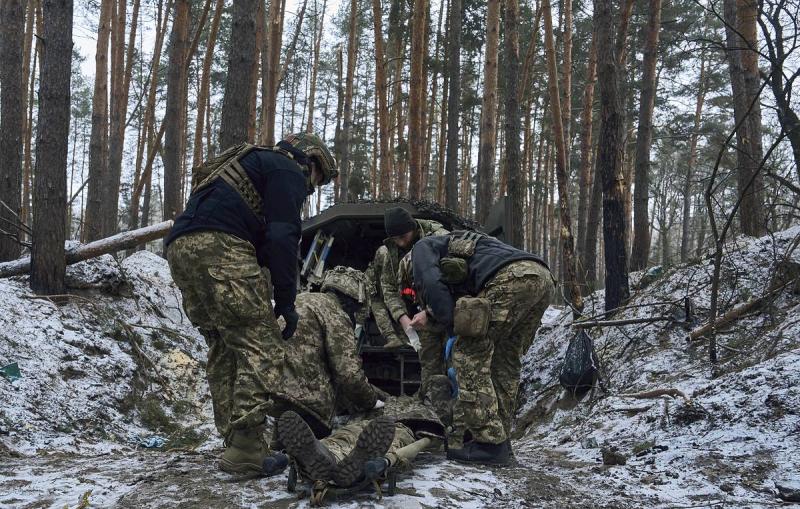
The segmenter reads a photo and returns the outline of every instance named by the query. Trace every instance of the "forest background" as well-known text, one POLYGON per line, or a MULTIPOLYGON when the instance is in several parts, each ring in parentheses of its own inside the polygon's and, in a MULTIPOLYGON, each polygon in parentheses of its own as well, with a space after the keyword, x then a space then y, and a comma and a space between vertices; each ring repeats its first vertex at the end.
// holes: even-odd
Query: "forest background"
POLYGON ((799 199, 800 124, 793 89, 798 70, 798 0, 594 0, 521 0, 370 0, 274 0, 2 0, 0 20, 0 262, 32 251, 32 288, 45 293, 63 292, 64 239, 86 242, 176 217, 188 196, 192 166, 244 139, 268 145, 290 132, 315 131, 330 144, 343 172, 337 182, 312 196, 304 210, 307 217, 336 202, 404 196, 435 201, 484 223, 492 206, 505 198, 513 222, 507 241, 542 255, 564 283, 564 294, 577 310, 586 291, 606 286, 606 309, 617 307, 629 294, 627 271, 686 262, 710 251, 721 255, 725 239, 737 234, 762 235, 796 222, 799 199))

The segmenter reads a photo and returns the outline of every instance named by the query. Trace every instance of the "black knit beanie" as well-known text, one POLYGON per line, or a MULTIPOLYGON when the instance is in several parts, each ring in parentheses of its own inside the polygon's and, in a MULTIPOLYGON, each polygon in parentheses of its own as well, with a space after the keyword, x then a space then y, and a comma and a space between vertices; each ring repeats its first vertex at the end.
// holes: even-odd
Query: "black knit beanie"
POLYGON ((412 216, 406 209, 399 207, 394 207, 385 211, 384 217, 384 221, 386 233, 390 237, 402 235, 417 228, 416 227, 416 223, 412 216))

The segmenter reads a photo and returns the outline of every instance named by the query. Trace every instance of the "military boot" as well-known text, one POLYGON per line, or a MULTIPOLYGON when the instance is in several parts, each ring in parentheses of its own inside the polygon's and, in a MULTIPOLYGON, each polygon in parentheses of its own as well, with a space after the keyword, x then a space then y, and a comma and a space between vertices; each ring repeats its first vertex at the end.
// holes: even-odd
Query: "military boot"
POLYGON ((220 470, 234 474, 240 474, 257 476, 262 474, 262 462, 269 453, 264 444, 263 433, 265 429, 264 424, 252 428, 233 430, 227 442, 227 446, 218 463, 220 470))
POLYGON ((338 486, 347 487, 352 485, 363 476, 365 463, 369 460, 380 458, 387 452, 393 441, 395 428, 394 420, 387 416, 381 416, 369 422, 359 435, 355 448, 335 467, 331 474, 331 478, 338 486))
POLYGON ((506 465, 509 463, 510 451, 510 441, 507 440, 499 444, 495 444, 472 441, 465 444, 462 448, 456 449, 448 449, 446 454, 447 458, 458 462, 500 465, 506 465))
POLYGON ((336 463, 336 459, 330 451, 320 442, 316 438, 311 429, 301 416, 291 410, 282 414, 278 421, 277 428, 278 438, 285 448, 286 452, 299 464, 302 473, 309 476, 313 480, 329 481, 331 471, 336 463))

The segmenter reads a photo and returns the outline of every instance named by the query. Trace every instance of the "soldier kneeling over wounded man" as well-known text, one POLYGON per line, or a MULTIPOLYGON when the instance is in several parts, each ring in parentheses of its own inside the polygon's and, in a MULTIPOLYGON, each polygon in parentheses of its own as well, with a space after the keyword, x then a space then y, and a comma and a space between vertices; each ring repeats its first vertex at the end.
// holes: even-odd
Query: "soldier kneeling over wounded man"
MULTIPOLYGON (((421 449, 440 442, 434 438, 443 436, 444 429, 435 412, 412 397, 394 398, 383 393, 369 383, 362 369, 353 328, 367 317, 370 294, 366 277, 362 272, 346 267, 337 267, 326 272, 320 293, 304 293, 297 296, 296 305, 300 319, 294 336, 287 342, 286 363, 289 376, 284 382, 287 392, 293 395, 291 406, 295 409, 284 413, 276 422, 276 446, 283 448, 293 461, 302 480, 332 482, 339 487, 348 487, 368 477, 372 480, 379 478, 391 467, 407 465, 421 449), (344 412, 349 413, 349 422, 332 430, 333 417, 344 412)), ((287 462, 280 452, 264 460, 264 475, 272 475, 282 470, 287 462)))

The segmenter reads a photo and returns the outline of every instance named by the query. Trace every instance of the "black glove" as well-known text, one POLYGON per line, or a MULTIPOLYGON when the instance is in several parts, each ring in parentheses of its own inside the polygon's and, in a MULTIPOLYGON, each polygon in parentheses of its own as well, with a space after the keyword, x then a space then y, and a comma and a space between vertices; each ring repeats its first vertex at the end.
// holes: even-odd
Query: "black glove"
POLYGON ((299 316, 295 309, 292 308, 287 310, 281 311, 275 310, 276 318, 283 316, 286 324, 282 332, 282 337, 285 341, 291 338, 296 330, 299 316))

